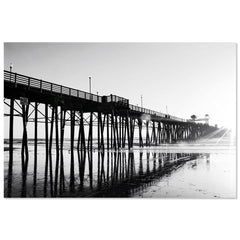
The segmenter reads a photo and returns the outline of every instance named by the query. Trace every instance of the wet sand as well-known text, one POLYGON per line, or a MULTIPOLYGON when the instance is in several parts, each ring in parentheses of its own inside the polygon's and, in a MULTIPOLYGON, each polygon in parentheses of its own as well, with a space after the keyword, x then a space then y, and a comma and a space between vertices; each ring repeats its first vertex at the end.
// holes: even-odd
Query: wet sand
POLYGON ((235 154, 231 153, 213 153, 189 162, 180 168, 170 174, 165 175, 160 181, 153 183, 153 185, 143 190, 143 192, 134 194, 133 197, 156 198, 228 198, 236 198, 236 161, 235 154))
MULTIPOLYGON (((77 151, 74 151, 74 170, 75 174, 74 185, 74 193, 69 189, 70 179, 70 162, 71 156, 69 153, 69 141, 65 141, 63 154, 64 159, 65 184, 66 188, 61 197, 118 197, 171 198, 236 198, 236 153, 235 142, 230 137, 226 137, 219 142, 219 139, 210 139, 201 143, 198 142, 186 144, 181 143, 177 144, 164 144, 160 146, 156 146, 141 148, 136 146, 130 151, 123 149, 118 151, 100 152, 96 151, 92 152, 92 167, 90 164, 87 153, 84 159, 80 156, 77 151), (187 160, 181 161, 184 157, 187 160), (190 159, 190 155, 195 157, 190 159), (92 169, 90 173, 90 165, 92 169)), ((44 141, 38 144, 37 184, 35 194, 33 194, 33 179, 34 159, 33 142, 29 142, 29 159, 25 190, 25 197, 44 197, 45 168, 45 148, 44 141)), ((12 179, 11 184, 11 197, 22 197, 23 180, 21 170, 21 142, 17 141, 14 145, 15 150, 13 153, 14 158, 12 179)), ((5 184, 4 191, 6 197, 8 194, 9 179, 8 176, 8 146, 5 144, 4 163, 4 182, 5 184)), ((54 144, 53 146, 52 158, 53 174, 55 173, 56 155, 54 144)), ((49 180, 50 176, 48 172, 48 180, 46 196, 51 198, 49 180)))

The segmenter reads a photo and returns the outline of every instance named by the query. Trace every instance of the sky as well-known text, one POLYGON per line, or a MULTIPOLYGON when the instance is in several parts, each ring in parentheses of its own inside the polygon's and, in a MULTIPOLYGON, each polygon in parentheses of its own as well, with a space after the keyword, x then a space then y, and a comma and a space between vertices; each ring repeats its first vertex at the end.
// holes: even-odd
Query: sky
POLYGON ((235 128, 236 118, 236 44, 232 43, 4 43, 4 69, 9 70, 9 64, 13 63, 13 71, 22 74, 85 91, 89 91, 89 76, 92 76, 92 92, 101 95, 115 94, 129 99, 130 103, 141 106, 141 94, 143 98, 143 107, 162 112, 167 112, 172 115, 188 119, 193 114, 200 118, 206 114, 210 115, 210 124, 231 128, 235 128))

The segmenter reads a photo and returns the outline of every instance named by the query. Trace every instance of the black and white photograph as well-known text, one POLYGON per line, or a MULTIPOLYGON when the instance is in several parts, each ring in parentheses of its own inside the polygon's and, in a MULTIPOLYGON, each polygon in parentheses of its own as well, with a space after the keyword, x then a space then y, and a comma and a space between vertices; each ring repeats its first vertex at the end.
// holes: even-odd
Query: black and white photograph
POLYGON ((4 197, 30 197, 113 198, 123 197, 130 198, 236 198, 236 43, 230 43, 33 43, 5 43, 4 48, 4 197))
POLYGON ((71 240, 75 239, 96 240, 153 240, 157 239, 170 240, 236 240, 240 240, 239 223, 240 210, 239 193, 239 47, 240 40, 239 25, 239 0, 185 0, 179 1, 147 0, 75 0, 61 1, 1 0, 0 5, 0 56, 1 83, 0 126, 1 140, 0 189, 0 240, 71 240))

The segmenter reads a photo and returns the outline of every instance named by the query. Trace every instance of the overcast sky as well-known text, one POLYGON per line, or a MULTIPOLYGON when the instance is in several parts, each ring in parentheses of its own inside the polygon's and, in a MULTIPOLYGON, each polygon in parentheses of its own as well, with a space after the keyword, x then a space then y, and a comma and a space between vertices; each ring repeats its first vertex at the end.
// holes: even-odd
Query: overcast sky
POLYGON ((141 93, 143 96, 143 106, 157 111, 166 112, 166 105, 168 109, 168 113, 179 117, 188 118, 193 114, 203 118, 205 114, 210 114, 210 123, 230 127, 234 125, 236 117, 236 44, 228 43, 4 43, 4 68, 9 70, 9 64, 13 62, 13 71, 19 73, 78 89, 88 91, 88 77, 92 75, 92 92, 102 95, 115 94, 129 99, 131 104, 141 105, 141 93))

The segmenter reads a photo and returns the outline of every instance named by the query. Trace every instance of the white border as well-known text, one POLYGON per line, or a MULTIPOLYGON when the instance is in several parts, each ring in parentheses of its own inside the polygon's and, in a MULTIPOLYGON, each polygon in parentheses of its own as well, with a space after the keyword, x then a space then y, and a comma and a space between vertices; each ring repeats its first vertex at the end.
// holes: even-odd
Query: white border
MULTIPOLYGON (((174 42, 240 42, 239 24, 240 20, 238 1, 231 0, 217 1, 205 0, 199 1, 185 0, 179 1, 175 0, 165 1, 132 1, 128 0, 114 1, 91 1, 48 1, 13 0, 9 1, 1 1, 1 12, 0 16, 1 32, 1 56, 3 56, 3 42, 12 41, 135 41, 174 42)), ((0 210, 0 239, 73 239, 77 238, 88 239, 153 239, 157 238, 168 239, 240 239, 239 223, 240 209, 239 200, 135 200, 119 200, 115 199, 107 200, 80 199, 72 200, 44 200, 4 199, 1 195, 0 210)), ((1 57, 0 69, 1 73, 3 69, 3 57, 1 57)), ((1 117, 1 129, 3 131, 3 122, 1 117)), ((3 194, 3 182, 0 189, 3 194)), ((3 169, 0 178, 3 179, 3 169)), ((0 148, 3 149, 2 140, 0 148)))

